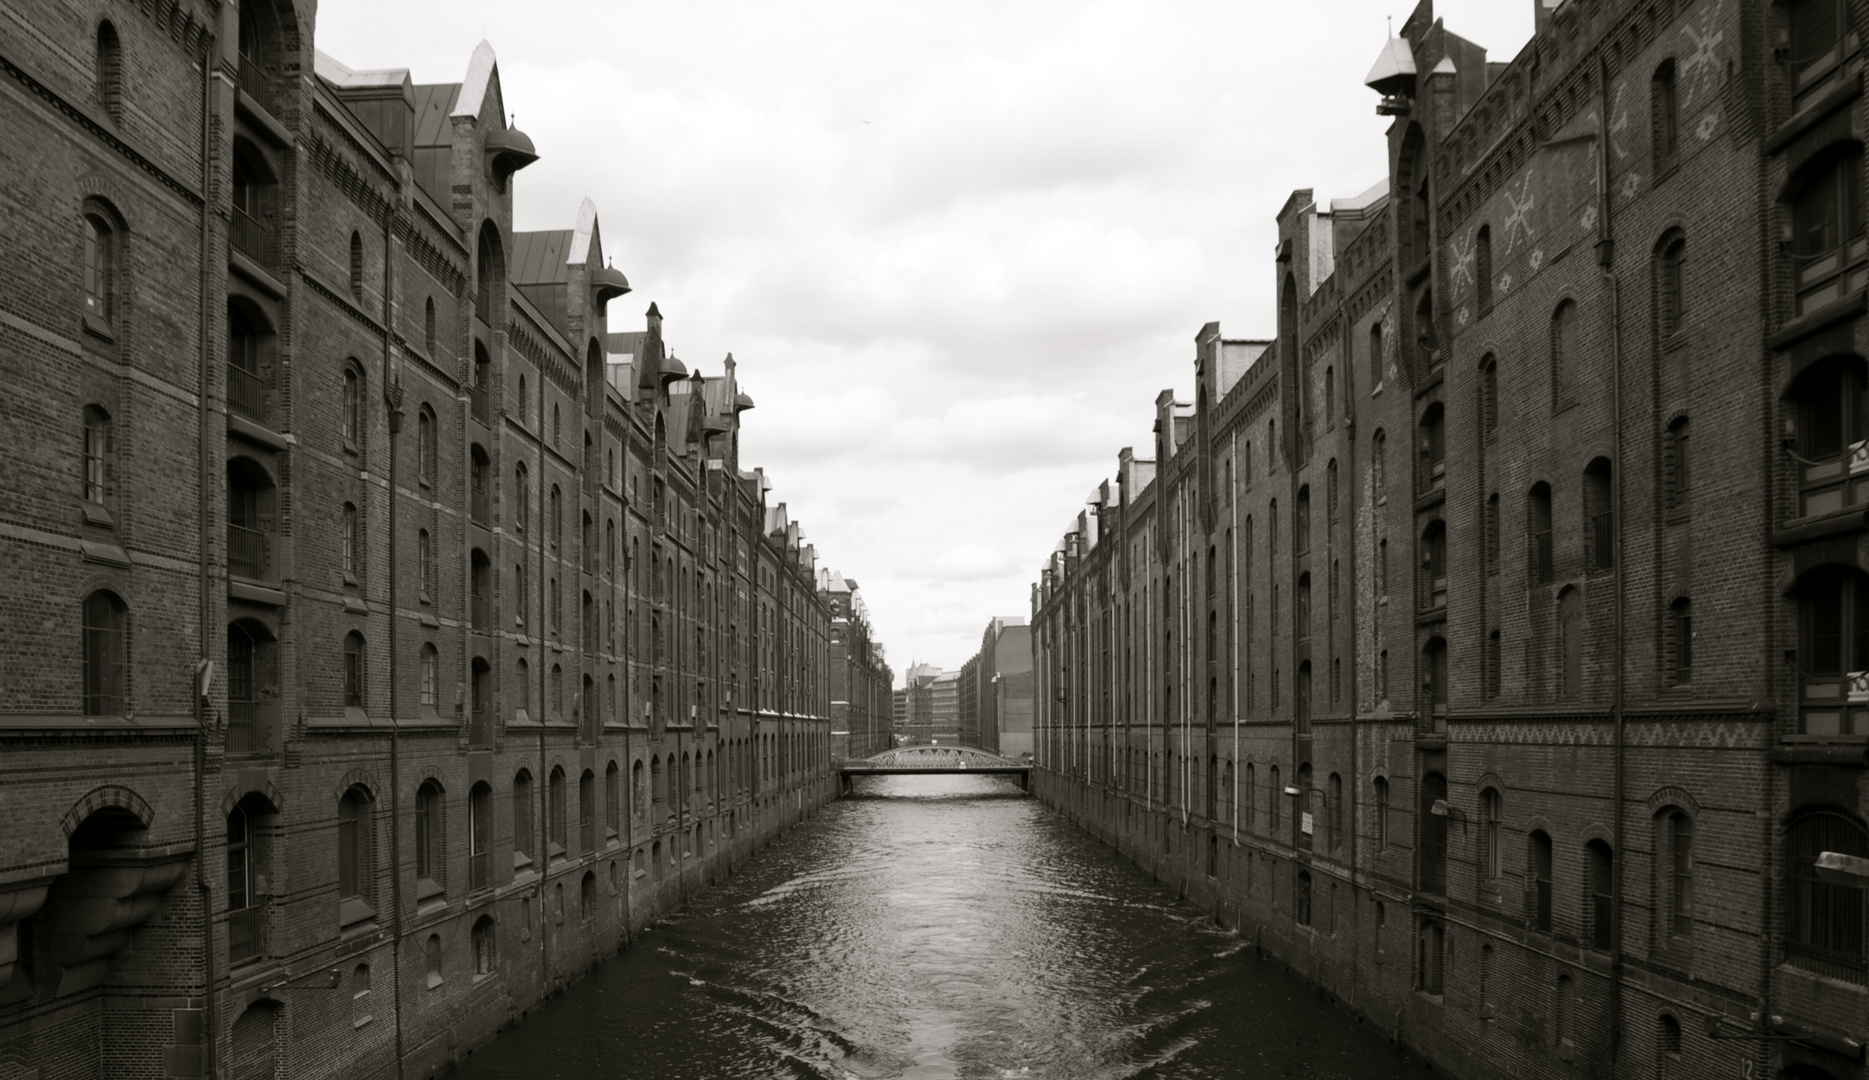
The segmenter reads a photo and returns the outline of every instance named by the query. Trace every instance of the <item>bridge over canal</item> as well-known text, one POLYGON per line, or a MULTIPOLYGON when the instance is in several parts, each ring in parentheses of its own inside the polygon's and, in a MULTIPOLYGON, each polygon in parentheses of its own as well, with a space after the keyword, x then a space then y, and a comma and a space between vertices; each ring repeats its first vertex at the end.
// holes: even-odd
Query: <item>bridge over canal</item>
POLYGON ((1022 789, 1029 790, 1030 764, 1012 760, 975 747, 959 745, 918 745, 895 748, 864 759, 849 760, 839 765, 841 793, 848 794, 853 790, 853 777, 871 775, 982 774, 1016 776, 1022 789))

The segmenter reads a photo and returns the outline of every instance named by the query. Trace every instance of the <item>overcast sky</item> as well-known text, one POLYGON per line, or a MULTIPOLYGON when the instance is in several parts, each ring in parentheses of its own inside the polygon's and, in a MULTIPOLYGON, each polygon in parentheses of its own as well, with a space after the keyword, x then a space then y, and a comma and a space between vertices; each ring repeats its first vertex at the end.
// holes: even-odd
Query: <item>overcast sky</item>
MULTIPOLYGON (((1383 0, 1172 2, 882 2, 452 2, 322 0, 317 45, 352 68, 409 67, 416 82, 457 82, 482 36, 496 48, 507 106, 543 156, 515 181, 518 229, 570 228, 581 197, 595 199, 607 252, 636 289, 610 305, 612 329, 638 329, 649 301, 658 302, 676 355, 711 376, 730 351, 758 408, 744 415, 743 466, 763 465, 821 560, 858 581, 898 678, 913 659, 956 668, 975 650, 988 617, 1029 613, 1029 583, 1123 445, 1150 453, 1153 398, 1164 387, 1189 394, 1194 333, 1213 319, 1230 338, 1271 336, 1274 215, 1293 189, 1311 187, 1319 201, 1358 194, 1385 175, 1385 126, 1362 80, 1388 33, 1411 9, 1383 0)), ((1450 29, 1509 61, 1530 36, 1534 0, 1441 0, 1436 9, 1450 29)))

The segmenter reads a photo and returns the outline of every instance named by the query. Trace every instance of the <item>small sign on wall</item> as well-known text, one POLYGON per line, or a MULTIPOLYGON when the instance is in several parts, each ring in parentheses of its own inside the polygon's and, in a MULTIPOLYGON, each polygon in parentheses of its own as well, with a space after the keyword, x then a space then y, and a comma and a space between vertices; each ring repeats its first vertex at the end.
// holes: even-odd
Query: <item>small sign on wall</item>
POLYGON ((1305 835, 1314 835, 1314 818, 1312 813, 1304 811, 1301 815, 1301 832, 1305 835))

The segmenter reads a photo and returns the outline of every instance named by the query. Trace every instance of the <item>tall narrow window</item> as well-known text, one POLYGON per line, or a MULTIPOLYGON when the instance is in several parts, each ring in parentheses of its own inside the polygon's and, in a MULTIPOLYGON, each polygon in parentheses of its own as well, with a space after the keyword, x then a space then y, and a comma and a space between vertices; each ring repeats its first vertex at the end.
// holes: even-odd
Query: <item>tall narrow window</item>
POLYGON ((84 315, 107 328, 115 322, 116 235, 110 223, 97 213, 87 213, 83 219, 85 307, 84 315))
POLYGON ((548 503, 549 526, 551 541, 554 547, 562 546, 563 534, 562 498, 560 488, 554 483, 550 489, 548 503))
POLYGON ((1483 433, 1489 437, 1495 433, 1498 421, 1497 360, 1490 354, 1481 361, 1480 409, 1483 433))
POLYGON ((1689 421, 1687 417, 1677 417, 1669 426, 1664 438, 1664 483, 1667 507, 1671 510, 1681 510, 1687 508, 1691 474, 1689 450, 1689 421))
POLYGON ((360 561, 360 531, 358 510, 353 503, 346 502, 342 506, 340 520, 340 568, 345 584, 357 584, 358 572, 360 561))
POLYGON ((1584 510, 1590 569, 1597 571, 1607 571, 1614 566, 1615 545, 1613 491, 1610 464, 1607 458, 1595 458, 1586 468, 1583 480, 1584 510))
POLYGON ((420 703, 424 708, 435 709, 438 703, 438 653, 432 643, 424 643, 420 651, 420 703))
POLYGON ((253 817, 244 801, 235 807, 226 820, 226 847, 228 930, 230 960, 236 963, 255 958, 260 951, 262 943, 263 911, 255 889, 257 847, 255 843, 253 817))
POLYGON ((1678 597, 1669 605, 1668 618, 1668 665, 1669 683, 1677 685, 1689 683, 1692 677, 1693 628, 1691 601, 1688 597, 1678 597))
POLYGON ((1664 240, 1656 259, 1656 313, 1658 334, 1664 342, 1673 337, 1682 327, 1686 312, 1685 265, 1685 240, 1678 232, 1664 240))
POLYGON ((362 302, 364 283, 364 260, 363 247, 360 233, 352 231, 349 248, 350 254, 350 289, 354 300, 362 302))
POLYGON ((1439 921, 1427 920, 1420 925, 1420 954, 1418 960, 1419 989, 1425 994, 1440 995, 1443 991, 1443 971, 1444 927, 1439 921))
POLYGON ((608 840, 615 840, 620 836, 622 795, 620 770, 616 762, 612 760, 607 767, 605 777, 605 826, 608 840))
POLYGON ((579 785, 579 813, 581 850, 587 853, 596 849, 596 805, 595 778, 593 770, 585 769, 581 775, 579 785))
POLYGON ((1421 891, 1438 894, 1445 894, 1447 879, 1447 832, 1448 808, 1446 804, 1447 786, 1443 773, 1431 771, 1423 774, 1420 786, 1419 813, 1420 831, 1419 878, 1421 891))
POLYGON ((1528 563, 1528 582, 1534 585, 1550 583, 1553 579, 1553 550, 1551 492, 1548 484, 1541 482, 1532 487, 1527 499, 1528 563))
POLYGON ((1589 929, 1589 939, 1594 949, 1606 951, 1611 948, 1613 940, 1614 906, 1613 881, 1613 855, 1607 843, 1601 840, 1594 840, 1585 845, 1585 857, 1587 877, 1586 918, 1589 929))
POLYGON ((1375 496, 1379 500, 1386 495, 1386 432, 1378 430, 1373 437, 1371 455, 1371 478, 1375 496))
POLYGON ((1387 777, 1377 777, 1374 781, 1374 839, 1377 850, 1384 850, 1389 845, 1389 812, 1390 786, 1387 777))
POLYGON ((354 630, 346 635, 343 645, 343 701, 346 708, 365 708, 366 691, 365 680, 365 644, 362 635, 354 630))
POLYGON ((112 432, 110 416, 100 406, 88 405, 83 410, 84 429, 83 450, 82 495, 90 503, 103 504, 108 496, 107 485, 113 448, 112 432))
POLYGON ((1310 549, 1311 523, 1311 501, 1309 487, 1300 487, 1296 500, 1293 534, 1295 555, 1301 555, 1310 549))
POLYGON ((1651 136, 1653 152, 1653 168, 1657 178, 1674 167, 1678 156, 1678 109, 1675 62, 1670 59, 1664 61, 1656 70, 1651 78, 1651 136))
POLYGON ((98 26, 96 38, 96 100, 111 120, 120 123, 122 119, 122 71, 121 48, 119 37, 112 23, 103 20, 98 26))
POLYGON ((1483 224, 1477 232, 1475 242, 1475 298, 1479 313, 1482 317, 1489 312, 1493 302, 1492 291, 1492 251, 1490 227, 1483 224))
POLYGON ((83 710, 86 716, 115 716, 125 713, 126 654, 126 610, 121 600, 112 593, 102 590, 89 594, 83 605, 83 710))
POLYGON ((514 844, 513 865, 516 870, 531 866, 532 861, 531 854, 535 849, 534 844, 536 837, 534 830, 532 779, 529 772, 523 769, 515 775, 512 790, 512 813, 514 825, 514 844))
POLYGON ((1448 576, 1447 533, 1445 525, 1438 519, 1429 523, 1423 533, 1421 558, 1422 576, 1420 595, 1420 605, 1424 610, 1446 606, 1448 576))
POLYGON ((346 444, 346 449, 355 452, 361 441, 361 404, 362 390, 360 377, 354 369, 347 367, 344 372, 340 408, 341 431, 346 444))
POLYGON ((424 339, 425 349, 431 359, 437 359, 436 353, 437 345, 437 328, 435 304, 432 296, 425 299, 424 318, 424 339))
POLYGON ((1567 299, 1560 303, 1553 313, 1550 330, 1551 380, 1554 407, 1565 405, 1571 400, 1577 389, 1574 367, 1576 363, 1576 318, 1577 306, 1574 301, 1567 299))
POLYGON ((1429 406, 1422 418, 1418 432, 1419 473, 1418 483, 1422 491, 1440 489, 1445 483, 1445 415, 1443 407, 1438 402, 1429 406))
POLYGON ((1660 882, 1665 900, 1662 928, 1667 935, 1682 936, 1691 934, 1693 927, 1693 823, 1686 813, 1678 809, 1671 809, 1663 813, 1661 821, 1664 842, 1665 880, 1660 882))
POLYGON ((371 900, 374 871, 372 855, 373 827, 372 801, 368 791, 360 786, 352 786, 340 800, 338 810, 338 890, 341 925, 347 925, 375 915, 371 900))
POLYGON ((1553 847, 1551 837, 1542 830, 1534 830, 1529 838, 1527 895, 1526 899, 1527 917, 1534 929, 1548 934, 1552 929, 1553 865, 1553 847))
POLYGON ((1378 320, 1371 323, 1368 336, 1368 361, 1372 390, 1379 390, 1383 384, 1385 371, 1384 338, 1382 322, 1378 320))
POLYGON ((446 848, 442 835, 442 790, 436 781, 428 780, 421 785, 416 795, 414 836, 418 901, 440 892, 446 848))
POLYGON ((1497 789, 1488 787, 1481 792, 1481 810, 1479 867, 1483 880, 1490 881, 1497 879, 1501 873, 1500 858, 1501 798, 1497 789))
POLYGON ((423 603, 431 603, 434 595, 434 558, 432 538, 427 529, 419 529, 417 537, 418 572, 419 601, 423 603))
POLYGON ((549 775, 547 795, 548 831, 549 854, 555 858, 566 853, 567 831, 566 808, 566 777, 562 767, 554 767, 549 775))
POLYGON ((432 411, 424 406, 418 410, 417 471, 418 481, 424 486, 432 485, 436 476, 436 469, 438 448, 437 443, 437 423, 432 411))
POLYGON ((529 512, 529 478, 525 465, 520 463, 515 468, 514 505, 512 512, 512 527, 516 533, 524 533, 529 512))

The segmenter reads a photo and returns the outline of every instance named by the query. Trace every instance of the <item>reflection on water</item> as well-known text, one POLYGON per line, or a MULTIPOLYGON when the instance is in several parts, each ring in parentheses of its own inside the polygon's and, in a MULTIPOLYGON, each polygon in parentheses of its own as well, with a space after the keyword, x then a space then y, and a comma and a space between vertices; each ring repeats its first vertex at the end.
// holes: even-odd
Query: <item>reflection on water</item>
POLYGON ((856 797, 833 804, 744 866, 735 878, 641 936, 634 946, 465 1061, 464 1078, 909 1078, 1290 1077, 1386 1080, 1430 1075, 1282 971, 1259 961, 1237 940, 1173 898, 1149 878, 1005 780, 986 776, 865 777, 856 797))

